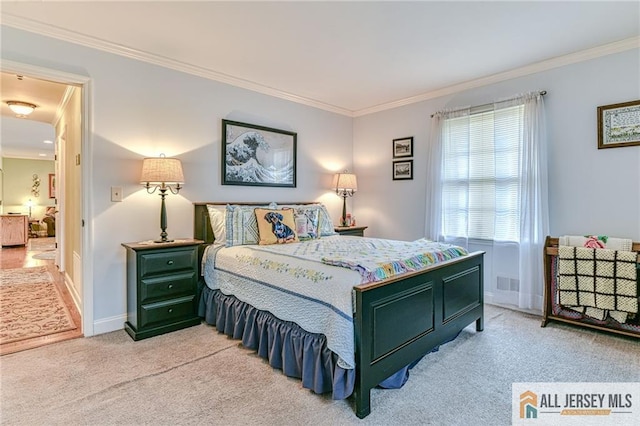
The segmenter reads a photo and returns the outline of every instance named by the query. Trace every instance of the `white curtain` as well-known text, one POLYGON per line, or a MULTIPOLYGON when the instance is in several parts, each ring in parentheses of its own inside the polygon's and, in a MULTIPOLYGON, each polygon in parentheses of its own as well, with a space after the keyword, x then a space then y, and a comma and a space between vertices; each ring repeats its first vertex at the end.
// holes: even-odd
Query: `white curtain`
POLYGON ((545 238, 548 234, 548 194, 546 144, 543 97, 537 92, 517 96, 505 101, 497 102, 480 113, 474 113, 468 108, 437 113, 432 117, 427 197, 427 214, 426 229, 428 238, 457 244, 473 250, 485 250, 485 289, 494 303, 512 305, 523 309, 541 311, 543 301, 543 248, 545 238), (493 145, 492 153, 479 152, 477 148, 478 138, 490 138, 493 145), (485 184, 479 191, 477 182, 487 175, 491 175, 496 179, 488 188, 485 184), (454 139, 454 148, 449 142, 454 139))
POLYGON ((548 182, 547 161, 547 142, 543 96, 539 93, 524 95, 524 131, 520 157, 521 172, 520 193, 520 212, 521 210, 519 263, 520 269, 520 290, 518 294, 518 307, 527 309, 542 310, 543 304, 544 270, 543 266, 544 258, 543 254, 545 239, 549 234, 548 182))
POLYGON ((451 195, 452 189, 457 191, 461 196, 465 196, 468 191, 468 163, 468 154, 469 141, 470 127, 470 107, 439 112, 432 116, 430 142, 427 161, 428 169, 428 179, 426 199, 427 207, 426 237, 435 241, 442 241, 468 248, 467 224, 466 215, 450 211, 446 197, 451 195), (444 162, 448 141, 453 138, 463 141, 458 147, 462 154, 456 157, 458 163, 454 164, 450 163, 444 168, 444 162), (452 235, 444 233, 444 222, 455 218, 460 220, 461 232, 452 235), (458 188, 444 187, 444 173, 456 174, 458 188), (444 216, 443 211, 448 211, 448 215, 444 216))

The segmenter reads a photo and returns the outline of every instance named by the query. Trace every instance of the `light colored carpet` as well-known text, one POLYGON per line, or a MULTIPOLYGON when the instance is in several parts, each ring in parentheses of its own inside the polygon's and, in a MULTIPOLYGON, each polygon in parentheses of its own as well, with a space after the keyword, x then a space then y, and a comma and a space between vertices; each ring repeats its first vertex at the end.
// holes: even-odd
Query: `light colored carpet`
POLYGON ((455 340, 423 359, 412 371, 408 383, 400 390, 373 390, 372 395, 372 413, 362 421, 353 414, 352 400, 334 401, 301 388, 298 380, 287 378, 249 350, 204 324, 137 342, 132 341, 124 331, 68 341, 0 357, 2 370, 0 394, 3 424, 18 425, 141 425, 400 425, 507 425, 511 423, 511 383, 516 382, 619 382, 640 381, 640 341, 553 323, 542 329, 538 317, 487 305, 484 332, 477 333, 471 325, 455 340))
POLYGON ((75 329, 76 327, 52 278, 46 267, 6 269, 0 271, 0 344, 8 343, 75 329))

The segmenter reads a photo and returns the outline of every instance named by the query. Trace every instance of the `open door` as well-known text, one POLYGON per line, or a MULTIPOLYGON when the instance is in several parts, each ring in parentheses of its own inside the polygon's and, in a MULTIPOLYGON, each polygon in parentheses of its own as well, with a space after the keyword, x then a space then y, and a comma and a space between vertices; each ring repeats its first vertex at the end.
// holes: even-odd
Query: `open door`
POLYGON ((64 214, 60 214, 60 209, 64 207, 64 179, 60 178, 64 176, 64 161, 59 160, 64 158, 65 150, 66 126, 64 126, 62 134, 56 135, 55 142, 54 168, 55 172, 53 186, 54 184, 55 195, 54 202, 56 209, 55 219, 56 227, 55 240, 57 249, 55 263, 61 272, 64 272, 64 260, 65 250, 61 249, 64 247, 64 231, 65 227, 64 220, 64 214))

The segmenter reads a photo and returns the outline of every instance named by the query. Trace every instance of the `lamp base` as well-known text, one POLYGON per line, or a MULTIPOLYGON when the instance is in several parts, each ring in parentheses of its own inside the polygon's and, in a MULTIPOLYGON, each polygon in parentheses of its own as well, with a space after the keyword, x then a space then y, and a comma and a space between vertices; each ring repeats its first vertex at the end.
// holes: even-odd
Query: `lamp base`
POLYGON ((170 239, 161 240, 163 239, 159 240, 155 240, 152 242, 157 243, 168 243, 173 242, 176 240, 170 239))
POLYGON ((162 232, 161 232, 159 240, 155 240, 154 243, 167 243, 175 241, 167 239, 167 234, 168 235, 166 231, 167 227, 167 218, 166 212, 165 199, 167 188, 163 187, 160 188, 161 204, 161 218, 160 222, 162 232))
POLYGON ((348 226, 347 223, 346 203, 347 194, 345 190, 342 195, 343 199, 343 203, 342 216, 340 219, 340 225, 344 227, 344 226, 348 226))

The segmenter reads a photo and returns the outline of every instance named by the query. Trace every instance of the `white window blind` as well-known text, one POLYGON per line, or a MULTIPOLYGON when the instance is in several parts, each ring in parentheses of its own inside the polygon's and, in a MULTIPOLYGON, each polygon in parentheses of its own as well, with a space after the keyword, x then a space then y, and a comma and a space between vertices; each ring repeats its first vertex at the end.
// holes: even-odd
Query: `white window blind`
POLYGON ((445 120, 442 135, 444 156, 442 197, 443 229, 444 235, 448 237, 463 237, 489 240, 510 241, 519 242, 520 204, 520 166, 519 161, 523 132, 523 116, 524 106, 520 106, 475 113, 468 116, 453 118, 445 120))

